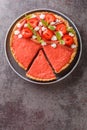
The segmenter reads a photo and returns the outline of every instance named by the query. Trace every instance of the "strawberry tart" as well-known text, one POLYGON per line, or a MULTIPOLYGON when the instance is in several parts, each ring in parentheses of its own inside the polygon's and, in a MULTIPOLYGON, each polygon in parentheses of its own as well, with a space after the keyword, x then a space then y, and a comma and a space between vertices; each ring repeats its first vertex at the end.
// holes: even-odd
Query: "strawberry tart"
POLYGON ((11 34, 10 43, 10 49, 13 56, 15 60, 21 68, 22 67, 26 72, 26 76, 31 79, 38 81, 49 81, 56 80, 56 74, 60 73, 64 70, 68 68, 68 67, 73 61, 76 55, 78 46, 78 42, 76 33, 73 27, 71 27, 68 21, 61 16, 51 12, 41 12, 37 11, 37 12, 32 13, 24 16, 19 20, 16 22, 14 26, 11 34))

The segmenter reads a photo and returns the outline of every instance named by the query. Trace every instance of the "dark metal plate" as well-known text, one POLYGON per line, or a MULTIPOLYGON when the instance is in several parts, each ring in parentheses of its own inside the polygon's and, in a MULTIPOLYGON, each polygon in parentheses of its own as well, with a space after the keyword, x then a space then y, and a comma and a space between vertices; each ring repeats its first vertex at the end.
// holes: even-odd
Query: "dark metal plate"
POLYGON ((5 52, 7 60, 10 66, 16 74, 25 80, 33 83, 40 84, 51 84, 56 82, 60 82, 59 81, 64 79, 65 78, 69 75, 71 74, 71 73, 76 67, 80 59, 82 51, 82 44, 81 37, 77 28, 73 22, 68 17, 62 13, 57 11, 46 9, 35 9, 37 10, 33 10, 26 12, 15 20, 10 27, 7 33, 5 41, 5 52), (57 74, 57 79, 53 81, 45 81, 47 82, 36 81, 26 77, 26 71, 21 68, 16 62, 13 57, 10 50, 10 43, 9 45, 11 33, 14 27, 15 23, 21 19, 21 18, 25 16, 25 14, 30 14, 36 12, 44 12, 42 11, 52 12, 61 16, 68 21, 71 26, 73 27, 77 34, 78 42, 78 48, 77 53, 73 61, 69 66, 70 67, 68 67, 63 71, 61 73, 57 74))

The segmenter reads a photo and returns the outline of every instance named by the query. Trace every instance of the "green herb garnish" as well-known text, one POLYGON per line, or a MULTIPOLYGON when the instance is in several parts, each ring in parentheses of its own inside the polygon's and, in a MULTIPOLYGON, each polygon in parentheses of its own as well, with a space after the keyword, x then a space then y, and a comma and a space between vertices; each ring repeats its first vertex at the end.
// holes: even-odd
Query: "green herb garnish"
POLYGON ((33 28, 30 24, 29 22, 28 24, 28 28, 31 30, 33 30, 33 28))
POLYGON ((62 37, 63 36, 59 33, 61 32, 56 32, 56 36, 59 41, 62 37))
POLYGON ((32 18, 31 17, 31 15, 29 15, 25 14, 25 18, 28 19, 32 18))
POLYGON ((75 34, 75 32, 73 28, 72 27, 68 27, 67 30, 69 32, 73 34, 75 34))
POLYGON ((64 45, 65 43, 65 41, 63 40, 58 41, 60 42, 60 44, 64 45))
POLYGON ((40 43, 41 39, 41 38, 39 34, 35 35, 37 36, 37 39, 40 43))
POLYGON ((42 19, 41 21, 43 25, 47 27, 48 25, 48 23, 44 20, 42 19))
POLYGON ((55 30, 55 27, 50 25, 47 27, 51 30, 55 30))
POLYGON ((37 33, 35 30, 32 30, 33 33, 36 37, 37 33))

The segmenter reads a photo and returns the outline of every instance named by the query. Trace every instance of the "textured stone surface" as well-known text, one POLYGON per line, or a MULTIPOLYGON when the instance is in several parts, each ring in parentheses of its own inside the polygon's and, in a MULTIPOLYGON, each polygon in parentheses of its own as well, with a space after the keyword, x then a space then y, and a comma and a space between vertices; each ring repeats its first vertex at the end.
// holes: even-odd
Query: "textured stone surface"
POLYGON ((0 0, 0 130, 87 130, 87 42, 87 0, 60 0, 62 1, 54 0, 4 0, 0 0), (43 8, 49 8, 54 9, 60 11, 65 14, 73 20, 77 26, 79 30, 82 37, 83 43, 83 53, 80 61, 78 66, 77 67, 69 77, 62 81, 58 83, 50 85, 36 85, 25 81, 19 77, 12 71, 7 62, 5 57, 4 50, 4 41, 7 30, 13 21, 17 17, 21 14, 31 9, 39 8, 43 8))

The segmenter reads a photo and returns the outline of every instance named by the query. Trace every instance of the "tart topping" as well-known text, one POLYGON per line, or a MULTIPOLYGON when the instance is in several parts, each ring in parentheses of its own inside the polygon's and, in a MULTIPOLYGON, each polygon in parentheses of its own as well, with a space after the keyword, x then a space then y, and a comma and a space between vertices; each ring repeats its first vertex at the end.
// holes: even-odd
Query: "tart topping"
POLYGON ((73 38, 67 34, 65 36, 64 34, 63 40, 64 40, 66 45, 71 46, 74 42, 73 38))
POLYGON ((57 19, 56 18, 56 23, 58 23, 63 22, 61 20, 57 19))
POLYGON ((18 22, 16 26, 19 28, 21 27, 21 24, 19 23, 18 22))
POLYGON ((71 48, 76 48, 76 46, 77 45, 73 44, 72 43, 71 48))
POLYGON ((56 48, 57 45, 54 43, 50 45, 52 46, 50 47, 56 48))
POLYGON ((61 31, 57 31, 59 32, 56 32, 56 36, 58 40, 62 40, 61 39, 63 35, 61 31))
POLYGON ((26 38, 30 38, 38 40, 36 41, 42 44, 40 45, 46 45, 46 43, 45 41, 49 41, 47 43, 52 43, 54 40, 54 43, 50 45, 54 46, 55 45, 56 47, 55 43, 65 45, 71 46, 71 48, 74 48, 75 46, 73 37, 75 36, 75 32, 73 28, 69 26, 68 28, 65 23, 61 20, 51 13, 41 13, 40 15, 37 14, 33 14, 25 16, 26 19, 24 19, 19 23, 17 23, 18 30, 15 30, 14 33, 16 35, 18 35, 18 38, 22 38, 22 37, 26 38))
POLYGON ((59 31, 59 33, 61 36, 62 38, 63 34, 62 31, 59 31))
POLYGON ((39 27, 37 25, 34 29, 35 31, 39 31, 39 27))
POLYGON ((64 40, 60 40, 59 43, 63 45, 65 45, 65 41, 64 40))
POLYGON ((26 28, 22 30, 22 34, 24 38, 28 38, 32 36, 32 31, 30 29, 26 28))
POLYGON ((57 38, 54 34, 51 39, 53 41, 57 40, 57 38))
POLYGON ((54 22, 56 19, 54 15, 50 13, 47 13, 45 17, 45 20, 48 22, 46 23, 54 22))
POLYGON ((28 20, 29 24, 34 28, 38 25, 38 21, 39 22, 37 18, 32 18, 28 20))
POLYGON ((25 22, 24 27, 28 27, 28 24, 26 23, 25 22))
POLYGON ((42 13, 40 16, 40 19, 44 19, 45 17, 44 13, 43 15, 42 13))
POLYGON ((51 22, 50 25, 56 25, 60 23, 62 23, 62 21, 58 19, 57 18, 55 22, 51 22))
POLYGON ((37 15, 33 14, 32 13, 31 18, 35 18, 36 16, 37 15))
POLYGON ((18 26, 19 30, 23 30, 21 29, 25 26, 24 25, 27 21, 25 18, 20 24, 19 28, 18 26))
POLYGON ((68 27, 67 30, 69 33, 75 34, 75 32, 73 28, 72 27, 68 27))
POLYGON ((43 26, 46 26, 47 28, 48 24, 47 21, 46 21, 42 19, 41 21, 43 26))
POLYGON ((20 34, 19 33, 18 38, 22 38, 22 34, 20 34))
POLYGON ((33 34, 32 39, 36 39, 37 38, 35 34, 34 36, 33 34))
POLYGON ((47 28, 43 26, 42 29, 42 31, 45 31, 47 28))
POLYGON ((50 25, 47 27, 51 30, 55 30, 56 28, 56 26, 52 26, 50 25))
POLYGON ((42 26, 43 25, 42 22, 39 22, 39 26, 42 26))
POLYGON ((41 43, 42 46, 46 45, 46 43, 47 42, 43 41, 41 43))
POLYGON ((69 34, 72 38, 74 35, 74 34, 70 32, 69 33, 69 34))
POLYGON ((66 25, 63 23, 61 23, 57 25, 56 30, 59 31, 60 31, 64 34, 68 33, 67 32, 66 25))
POLYGON ((16 35, 17 35, 21 32, 19 30, 15 30, 14 33, 16 35))
POLYGON ((52 38, 53 34, 53 32, 51 30, 47 29, 43 32, 43 38, 48 39, 46 40, 50 40, 52 38))
POLYGON ((56 22, 51 22, 50 25, 55 25, 56 22))

